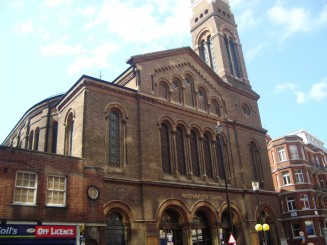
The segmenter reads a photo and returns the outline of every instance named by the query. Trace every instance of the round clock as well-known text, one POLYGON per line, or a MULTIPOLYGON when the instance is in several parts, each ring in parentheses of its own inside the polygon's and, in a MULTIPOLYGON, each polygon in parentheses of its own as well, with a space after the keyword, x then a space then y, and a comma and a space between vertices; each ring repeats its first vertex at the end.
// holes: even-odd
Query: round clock
POLYGON ((92 199, 93 200, 97 199, 99 195, 99 191, 96 187, 92 186, 91 185, 88 189, 87 194, 88 192, 88 197, 92 199))

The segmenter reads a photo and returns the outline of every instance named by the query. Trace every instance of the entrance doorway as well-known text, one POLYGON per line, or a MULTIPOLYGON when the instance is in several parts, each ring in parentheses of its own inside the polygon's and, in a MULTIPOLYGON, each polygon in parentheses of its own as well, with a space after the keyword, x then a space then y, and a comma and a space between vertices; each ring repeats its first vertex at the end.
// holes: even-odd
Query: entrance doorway
POLYGON ((207 218, 203 212, 199 212, 198 210, 193 218, 192 233, 192 244, 195 245, 212 245, 211 230, 207 218))
POLYGON ((177 213, 173 210, 169 209, 167 211, 166 209, 162 215, 160 225, 160 245, 182 245, 183 243, 183 239, 181 226, 179 221, 179 217, 177 213))
POLYGON ((105 233, 106 245, 125 245, 126 243, 126 239, 124 231, 123 219, 121 214, 117 212, 112 212, 108 217, 107 222, 107 226, 105 230, 105 233))

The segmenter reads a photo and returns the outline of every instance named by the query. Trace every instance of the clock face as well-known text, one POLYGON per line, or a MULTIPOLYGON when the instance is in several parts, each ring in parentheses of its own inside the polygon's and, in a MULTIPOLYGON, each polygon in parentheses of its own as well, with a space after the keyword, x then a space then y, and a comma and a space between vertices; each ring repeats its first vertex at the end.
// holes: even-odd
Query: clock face
POLYGON ((98 198, 99 192, 97 188, 93 186, 92 186, 88 188, 88 194, 89 198, 93 199, 94 200, 98 198))

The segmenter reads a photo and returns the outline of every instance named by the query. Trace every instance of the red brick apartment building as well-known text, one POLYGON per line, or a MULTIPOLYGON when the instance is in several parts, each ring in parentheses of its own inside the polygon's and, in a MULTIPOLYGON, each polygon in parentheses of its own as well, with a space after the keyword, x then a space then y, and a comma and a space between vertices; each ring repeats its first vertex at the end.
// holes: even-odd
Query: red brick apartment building
POLYGON ((1 149, 0 171, 2 184, 0 216, 0 241, 12 242, 17 234, 25 238, 20 244, 46 244, 71 243, 82 244, 81 233, 87 245, 197 245, 204 244, 209 245, 226 244, 233 236, 239 245, 262 245, 264 236, 258 236, 254 226, 262 221, 271 228, 266 233, 266 245, 285 244, 285 237, 280 220, 278 195, 274 190, 266 147, 266 130, 262 127, 258 105, 259 95, 253 90, 247 75, 243 53, 234 17, 227 0, 193 0, 191 26, 192 46, 133 56, 127 61, 129 67, 112 82, 84 75, 63 94, 46 99, 33 106, 25 113, 6 138, 1 149), (257 195, 253 192, 252 181, 259 183, 261 192, 257 195), (217 119, 224 131, 217 130, 217 119))
POLYGON ((268 141, 268 152, 275 189, 279 194, 279 198, 281 205, 282 220, 289 245, 301 244, 299 242, 303 240, 307 243, 311 242, 314 244, 325 244, 327 221, 327 153, 323 143, 313 136, 303 130, 294 133, 268 141))

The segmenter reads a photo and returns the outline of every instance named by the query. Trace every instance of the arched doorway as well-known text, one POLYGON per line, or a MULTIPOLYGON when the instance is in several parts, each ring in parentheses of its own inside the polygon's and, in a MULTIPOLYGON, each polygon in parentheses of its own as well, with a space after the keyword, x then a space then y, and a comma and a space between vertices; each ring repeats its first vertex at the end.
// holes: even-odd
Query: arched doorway
POLYGON ((114 213, 110 213, 107 219, 107 226, 105 230, 105 235, 106 245, 123 245, 127 244, 127 228, 124 224, 123 216, 118 212, 112 212, 114 213))
POLYGON ((178 245, 182 245, 183 243, 183 239, 182 230, 178 213, 175 210, 171 209, 166 209, 163 213, 161 217, 160 224, 160 245, 171 245, 169 244, 178 245))
POLYGON ((221 226, 222 236, 221 238, 223 242, 224 240, 224 244, 228 244, 228 241, 230 236, 233 230, 233 234, 235 238, 236 236, 234 222, 232 221, 231 223, 228 210, 226 210, 222 213, 221 218, 221 226))
POLYGON ((193 218, 192 231, 192 245, 212 245, 212 241, 211 230, 208 220, 204 212, 201 211, 197 211, 194 216, 193 218))

